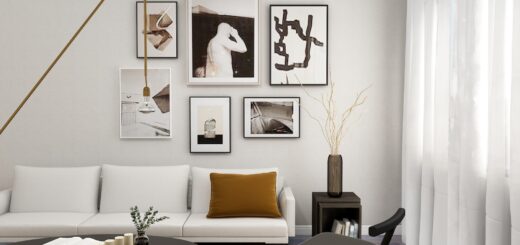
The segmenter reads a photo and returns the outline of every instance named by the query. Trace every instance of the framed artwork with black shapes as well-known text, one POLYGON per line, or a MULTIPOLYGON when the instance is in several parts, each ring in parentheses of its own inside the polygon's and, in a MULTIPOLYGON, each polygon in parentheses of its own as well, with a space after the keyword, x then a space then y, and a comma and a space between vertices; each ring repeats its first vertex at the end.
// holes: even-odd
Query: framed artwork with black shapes
POLYGON ((328 5, 270 5, 270 84, 279 86, 298 85, 328 85, 328 48, 329 44, 328 35, 328 5))

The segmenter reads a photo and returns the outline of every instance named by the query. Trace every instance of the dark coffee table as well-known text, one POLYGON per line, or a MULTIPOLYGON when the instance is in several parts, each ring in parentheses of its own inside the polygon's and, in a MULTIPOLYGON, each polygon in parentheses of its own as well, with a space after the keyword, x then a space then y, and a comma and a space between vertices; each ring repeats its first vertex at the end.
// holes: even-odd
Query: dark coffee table
MULTIPOLYGON (((149 236, 150 241, 150 245, 193 245, 195 244, 184 240, 166 237, 153 236, 149 236)), ((40 239, 30 240, 14 243, 11 244, 24 245, 41 245, 45 243, 49 242, 58 238, 57 236, 52 238, 44 238, 40 239)), ((123 236, 120 234, 118 235, 96 235, 74 236, 63 236, 66 237, 72 237, 91 238, 102 242, 108 239, 113 239, 117 236, 123 236)))

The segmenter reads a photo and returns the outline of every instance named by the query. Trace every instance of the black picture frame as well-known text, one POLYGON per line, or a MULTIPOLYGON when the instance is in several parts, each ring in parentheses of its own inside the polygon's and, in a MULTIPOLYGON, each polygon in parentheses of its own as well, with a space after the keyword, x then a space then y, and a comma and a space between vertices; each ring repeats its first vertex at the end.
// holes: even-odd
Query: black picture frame
POLYGON ((329 82, 329 43, 330 45, 329 36, 329 8, 328 4, 271 4, 269 8, 269 80, 270 86, 328 86, 329 82), (272 34, 274 18, 273 17, 273 7, 302 7, 306 8, 315 7, 324 7, 326 11, 326 40, 325 44, 326 50, 325 79, 325 83, 297 83, 289 84, 277 83, 273 83, 273 56, 273 45, 272 34))
MULTIPOLYGON (((301 98, 294 96, 283 96, 269 97, 265 97, 259 96, 261 97, 243 97, 243 104, 242 102, 243 110, 243 116, 242 114, 243 121, 242 126, 243 124, 243 138, 248 139, 299 139, 301 136, 301 98), (247 115, 246 110, 246 106, 250 106, 250 104, 246 105, 247 101, 254 99, 262 100, 269 99, 279 99, 292 100, 296 100, 296 105, 294 105, 297 109, 296 113, 297 113, 297 132, 295 132, 291 135, 279 134, 280 136, 269 135, 265 136, 248 136, 246 120, 251 120, 251 118, 246 118, 247 115)), ((296 125, 296 122, 292 122, 295 123, 296 125)))
MULTIPOLYGON (((161 3, 171 3, 175 4, 175 17, 174 21, 175 29, 174 37, 175 41, 175 56, 155 56, 148 54, 148 58, 151 59, 178 59, 179 53, 178 55, 179 47, 178 49, 179 42, 178 33, 178 2, 176 1, 147 1, 148 4, 161 3)), ((137 60, 138 59, 142 59, 145 57, 143 56, 139 56, 139 37, 140 39, 139 31, 140 33, 139 26, 139 16, 143 15, 143 13, 139 11, 139 4, 143 4, 145 2, 143 1, 136 1, 136 5, 135 10, 136 8, 135 27, 135 34, 136 38, 135 43, 136 47, 135 51, 137 60)))
POLYGON ((190 153, 195 153, 212 154, 231 153, 232 151, 232 136, 231 123, 232 125, 231 116, 232 113, 231 108, 231 96, 190 96, 189 99, 189 117, 190 133, 189 137, 190 153), (214 98, 221 99, 227 99, 228 108, 229 112, 228 136, 229 138, 229 147, 227 151, 194 151, 192 141, 193 143, 192 136, 193 132, 192 117, 192 103, 193 99, 216 99, 214 98))

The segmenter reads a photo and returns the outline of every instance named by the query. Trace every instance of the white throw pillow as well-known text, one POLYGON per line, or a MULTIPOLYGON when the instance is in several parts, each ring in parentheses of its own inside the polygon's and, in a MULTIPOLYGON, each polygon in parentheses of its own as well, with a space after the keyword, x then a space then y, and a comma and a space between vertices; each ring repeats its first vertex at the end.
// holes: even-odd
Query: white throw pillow
POLYGON ((100 213, 106 213, 129 212, 131 207, 137 205, 143 212, 151 206, 163 213, 182 213, 187 212, 187 195, 189 172, 189 165, 173 166, 126 166, 104 165, 102 175, 102 185, 100 209, 100 213))
POLYGON ((211 188, 210 173, 220 173, 243 174, 251 174, 271 172, 277 172, 277 182, 276 186, 277 190, 277 193, 279 193, 283 186, 283 184, 278 175, 278 168, 245 169, 214 169, 194 167, 192 169, 192 177, 191 210, 192 213, 206 213, 209 211, 209 207, 211 196, 211 188))
POLYGON ((100 166, 84 167, 58 168, 26 167, 27 166, 16 166, 15 171, 11 202, 10 208, 10 212, 69 212, 96 213, 97 209, 100 175, 100 166))

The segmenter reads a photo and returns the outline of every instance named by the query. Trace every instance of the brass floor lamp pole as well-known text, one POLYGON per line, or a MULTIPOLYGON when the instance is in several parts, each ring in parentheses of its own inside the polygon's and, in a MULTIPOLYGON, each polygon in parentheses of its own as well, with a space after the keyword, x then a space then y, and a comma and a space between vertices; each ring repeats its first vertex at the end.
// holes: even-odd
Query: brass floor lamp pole
POLYGON ((72 37, 56 57, 50 65, 25 97, 14 112, 11 115, 3 126, 0 130, 0 136, 9 125, 18 113, 21 110, 28 100, 44 80, 48 74, 53 68, 57 62, 61 59, 62 55, 66 52, 69 47, 74 41, 98 10, 104 2, 104 0, 100 0, 99 2, 93 10, 78 29, 72 37))

